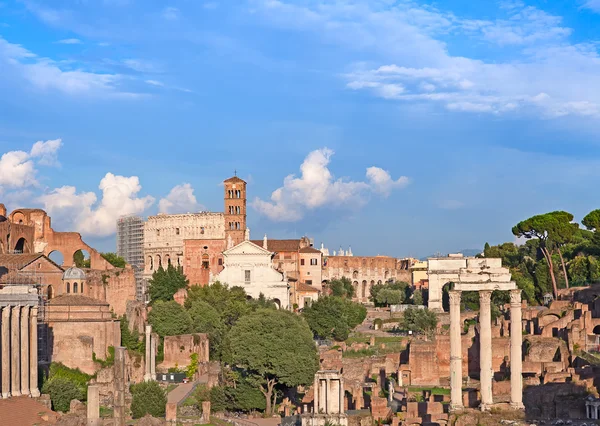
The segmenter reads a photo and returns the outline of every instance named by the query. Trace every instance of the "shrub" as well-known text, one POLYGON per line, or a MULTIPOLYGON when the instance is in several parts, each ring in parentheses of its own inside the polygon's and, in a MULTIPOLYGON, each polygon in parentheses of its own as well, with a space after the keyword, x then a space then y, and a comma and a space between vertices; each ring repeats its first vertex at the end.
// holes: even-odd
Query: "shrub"
POLYGON ((114 365, 115 351, 115 350, 114 346, 109 346, 108 348, 108 352, 109 354, 106 360, 99 358, 97 358, 95 352, 92 353, 92 360, 102 366, 102 368, 110 367, 110 366, 114 365))
POLYGON ((70 407, 70 401, 74 399, 82 401, 85 399, 86 395, 77 387, 76 383, 64 377, 55 377, 44 384, 42 392, 50 394, 52 406, 55 411, 68 412, 70 407))
POLYGON ((131 386, 132 400, 131 409, 133 418, 140 418, 148 414, 149 414, 155 417, 161 417, 165 416, 167 399, 165 392, 156 381, 152 381, 136 384, 131 386))

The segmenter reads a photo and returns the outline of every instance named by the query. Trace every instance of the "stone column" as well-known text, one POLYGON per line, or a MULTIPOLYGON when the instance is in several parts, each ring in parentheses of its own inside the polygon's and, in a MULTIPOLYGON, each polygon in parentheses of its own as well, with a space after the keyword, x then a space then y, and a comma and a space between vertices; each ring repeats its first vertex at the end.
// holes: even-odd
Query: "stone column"
POLYGON ((339 408, 340 406, 339 412, 340 414, 345 412, 345 398, 344 381, 341 375, 340 376, 339 382, 340 398, 340 403, 339 408))
POLYGON ((11 325, 11 392, 12 396, 21 396, 20 385, 20 325, 19 327, 20 319, 20 306, 12 306, 11 325))
POLYGON ((144 381, 151 381, 151 338, 152 326, 147 324, 146 329, 145 354, 145 370, 144 381))
POLYGON ((156 378, 156 359, 158 343, 158 336, 156 333, 152 333, 151 338, 151 347, 150 366, 150 370, 151 380, 155 380, 156 378))
POLYGON ((35 398, 39 397, 40 393, 38 389, 38 326, 37 322, 38 314, 38 306, 31 307, 30 322, 30 371, 29 375, 30 379, 30 388, 31 396, 35 398))
POLYGON ((479 292, 480 300, 480 311, 479 315, 480 329, 480 374, 481 396, 481 410, 488 410, 493 403, 492 388, 492 348, 491 325, 491 291, 485 290, 479 292))
POLYGON ((20 336, 21 342, 21 394, 29 396, 29 373, 30 369, 29 356, 29 316, 30 306, 23 306, 21 310, 20 336))
POLYGON ((313 389, 314 389, 313 396, 313 412, 314 414, 318 414, 319 410, 319 381, 317 376, 315 376, 314 380, 313 389))
POLYGON ((99 412, 99 389, 98 385, 89 385, 87 391, 87 426, 100 426, 101 422, 99 412))
POLYGON ((115 426, 125 426, 126 417, 125 394, 125 347, 117 347, 115 350, 114 375, 114 413, 113 417, 115 426))
POLYGON ((522 322, 521 299, 521 289, 510 290, 510 316, 511 320, 510 331, 510 358, 511 380, 511 405, 516 409, 524 409, 522 400, 523 396, 522 373, 522 322))
POLYGON ((328 413, 329 411, 328 400, 329 396, 328 381, 327 379, 323 380, 320 380, 320 384, 321 388, 319 394, 320 399, 319 404, 319 409, 323 411, 324 413, 328 413))
POLYGON ((461 291, 455 290, 449 290, 450 308, 450 373, 451 401, 450 408, 454 410, 464 409, 462 395, 462 353, 461 322, 460 313, 461 291))
POLYGON ((1 356, 2 370, 2 398, 8 398, 11 396, 10 391, 10 381, 11 371, 10 366, 11 362, 10 343, 10 320, 11 306, 6 306, 2 308, 2 332, 1 336, 2 352, 1 356))

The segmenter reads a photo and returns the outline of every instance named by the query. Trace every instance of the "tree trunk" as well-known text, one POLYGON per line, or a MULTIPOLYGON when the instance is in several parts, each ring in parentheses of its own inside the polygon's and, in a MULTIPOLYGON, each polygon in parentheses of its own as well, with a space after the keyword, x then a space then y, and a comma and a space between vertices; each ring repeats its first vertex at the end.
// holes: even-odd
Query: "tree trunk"
POLYGON ((550 253, 549 252, 546 248, 542 247, 542 253, 543 253, 548 265, 552 283, 553 287, 554 300, 558 300, 558 291, 557 287, 556 280, 553 269, 553 264, 550 253))
POLYGON ((271 398, 273 394, 273 390, 276 383, 276 379, 267 379, 267 387, 266 391, 265 388, 261 385, 260 389, 266 399, 266 409, 265 411, 266 415, 271 415, 273 406, 271 398))
POLYGON ((566 287, 568 290, 569 286, 569 281, 565 264, 560 248, 557 248, 561 261, 563 272, 565 279, 566 287))

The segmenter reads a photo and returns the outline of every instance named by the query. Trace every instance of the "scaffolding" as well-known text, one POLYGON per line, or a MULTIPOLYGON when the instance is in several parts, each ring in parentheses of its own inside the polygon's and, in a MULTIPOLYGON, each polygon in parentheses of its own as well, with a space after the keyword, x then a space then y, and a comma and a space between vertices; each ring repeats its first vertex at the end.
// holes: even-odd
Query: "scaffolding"
POLYGON ((144 219, 139 216, 132 215, 130 216, 122 216, 117 221, 117 254, 125 259, 125 261, 133 267, 136 280, 136 299, 139 301, 144 301, 145 285, 143 277, 144 265, 144 257, 143 253, 144 243, 144 219))

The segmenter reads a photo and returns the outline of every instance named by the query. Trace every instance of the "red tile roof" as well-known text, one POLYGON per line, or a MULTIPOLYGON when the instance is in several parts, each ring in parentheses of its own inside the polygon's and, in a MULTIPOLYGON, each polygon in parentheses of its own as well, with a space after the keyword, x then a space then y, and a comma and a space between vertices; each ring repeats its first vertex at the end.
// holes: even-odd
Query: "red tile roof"
POLYGON ((310 285, 300 282, 299 281, 296 285, 296 291, 299 292, 319 292, 319 290, 315 288, 310 285))
POLYGON ((229 178, 224 181, 225 182, 230 183, 228 182, 232 182, 236 183, 239 182, 246 183, 245 181, 236 176, 229 178))
POLYGON ((48 301, 49 305, 63 306, 90 305, 96 306, 103 305, 109 306, 109 304, 105 302, 89 297, 81 295, 71 294, 64 294, 56 297, 48 301))
MULTIPOLYGON (((274 252, 296 252, 299 251, 301 239, 285 239, 281 240, 273 239, 267 239, 267 250, 274 252)), ((263 248, 263 240, 251 240, 251 242, 263 248)))
POLYGON ((312 247, 306 247, 299 250, 300 253, 317 253, 321 254, 321 251, 312 247))

